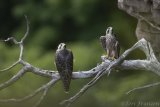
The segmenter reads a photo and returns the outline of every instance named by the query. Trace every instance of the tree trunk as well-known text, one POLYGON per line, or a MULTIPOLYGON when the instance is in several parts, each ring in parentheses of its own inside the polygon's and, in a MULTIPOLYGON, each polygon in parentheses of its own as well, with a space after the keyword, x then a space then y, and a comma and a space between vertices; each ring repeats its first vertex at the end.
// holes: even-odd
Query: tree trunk
POLYGON ((138 19, 138 22, 136 30, 136 35, 139 41, 142 38, 144 38, 151 43, 153 49, 158 59, 160 59, 159 57, 160 49, 160 0, 118 0, 118 7, 126 12, 130 15, 138 19))

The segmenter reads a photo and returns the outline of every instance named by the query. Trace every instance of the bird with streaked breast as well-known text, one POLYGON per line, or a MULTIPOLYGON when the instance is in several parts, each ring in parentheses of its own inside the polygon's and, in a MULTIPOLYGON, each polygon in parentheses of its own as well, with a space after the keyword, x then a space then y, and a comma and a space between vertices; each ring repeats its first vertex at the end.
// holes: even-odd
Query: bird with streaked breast
POLYGON ((119 58, 120 48, 120 46, 118 40, 116 38, 115 34, 113 32, 113 28, 112 27, 108 27, 106 31, 106 35, 105 36, 101 36, 100 39, 100 40, 102 47, 106 52, 107 53, 106 56, 107 59, 112 60, 119 58))
POLYGON ((66 44, 65 43, 61 43, 58 45, 58 49, 56 50, 55 61, 56 67, 59 73, 61 80, 62 80, 65 92, 68 92, 69 91, 70 83, 72 78, 73 66, 73 55, 72 51, 66 48, 66 44))

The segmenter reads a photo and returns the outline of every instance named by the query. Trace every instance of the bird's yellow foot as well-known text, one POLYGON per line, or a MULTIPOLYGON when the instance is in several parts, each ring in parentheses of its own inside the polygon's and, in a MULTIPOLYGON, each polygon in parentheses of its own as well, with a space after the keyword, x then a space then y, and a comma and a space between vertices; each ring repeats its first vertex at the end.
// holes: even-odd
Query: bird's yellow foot
POLYGON ((111 60, 115 60, 115 57, 111 57, 111 60))
POLYGON ((107 59, 109 58, 108 54, 104 55, 106 54, 102 55, 107 59))
POLYGON ((108 57, 108 59, 114 61, 115 59, 114 55, 113 57, 108 57))
POLYGON ((109 57, 107 53, 105 56, 108 60, 109 57))

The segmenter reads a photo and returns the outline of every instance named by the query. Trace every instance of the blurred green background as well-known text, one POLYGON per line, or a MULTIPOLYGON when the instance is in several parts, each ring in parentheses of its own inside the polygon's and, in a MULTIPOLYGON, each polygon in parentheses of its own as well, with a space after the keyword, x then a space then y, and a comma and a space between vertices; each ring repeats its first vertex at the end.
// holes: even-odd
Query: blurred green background
MULTIPOLYGON (((24 15, 27 15, 30 22, 30 31, 25 43, 24 57, 26 61, 39 68, 52 70, 56 70, 54 63, 54 55, 58 44, 62 42, 66 43, 68 48, 72 49, 75 58, 74 65, 74 71, 84 70, 88 70, 100 63, 101 63, 100 56, 104 54, 104 52, 99 42, 99 38, 101 35, 105 35, 105 31, 108 26, 112 26, 121 44, 121 53, 133 45, 137 40, 135 34, 135 30, 137 21, 126 13, 118 9, 116 0, 25 0, 21 1, 17 0, 0 0, 0 39, 5 39, 11 36, 16 37, 19 41, 26 31, 26 24, 24 15)), ((129 90, 148 83, 152 83, 158 80, 158 76, 150 72, 129 70, 129 71, 112 72, 109 77, 105 76, 94 86, 87 91, 77 102, 72 105, 72 107, 90 107, 88 106, 97 107, 123 107, 127 105, 127 102, 150 101, 155 101, 159 100, 158 87, 151 88, 137 91, 129 95, 124 94, 129 90)), ((50 80, 48 78, 35 75, 31 73, 28 73, 14 84, 5 89, 0 91, 0 99, 11 98, 19 98, 28 94, 50 80)), ((70 93, 66 94, 64 93, 61 82, 58 82, 49 92, 39 107, 58 107, 61 101, 70 97, 80 90, 85 84, 92 79, 80 79, 78 80, 73 80, 71 84, 70 93)), ((19 48, 11 42, 7 43, 0 42, 0 69, 3 69, 17 60, 19 53, 19 48)), ((33 106, 35 102, 39 98, 40 94, 35 97, 22 103, 0 103, 0 107, 21 107, 19 106, 28 107, 33 106)), ((0 82, 2 83, 10 78, 17 73, 21 66, 16 66, 16 67, 6 72, 0 74, 0 82)), ((145 58, 144 54, 140 51, 136 51, 127 58, 129 59, 140 59, 145 58)), ((134 105, 130 104, 129 107, 135 107, 134 105)))

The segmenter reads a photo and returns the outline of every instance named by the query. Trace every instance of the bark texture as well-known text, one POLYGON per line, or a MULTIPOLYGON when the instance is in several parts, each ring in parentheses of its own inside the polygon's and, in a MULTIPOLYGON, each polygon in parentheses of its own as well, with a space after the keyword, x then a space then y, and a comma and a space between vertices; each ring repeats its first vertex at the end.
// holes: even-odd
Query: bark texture
POLYGON ((151 45, 157 57, 159 56, 160 50, 160 17, 160 0, 118 0, 118 7, 126 12, 130 15, 138 19, 138 21, 136 31, 136 35, 138 39, 139 40, 143 38, 144 38, 151 43, 151 45))

